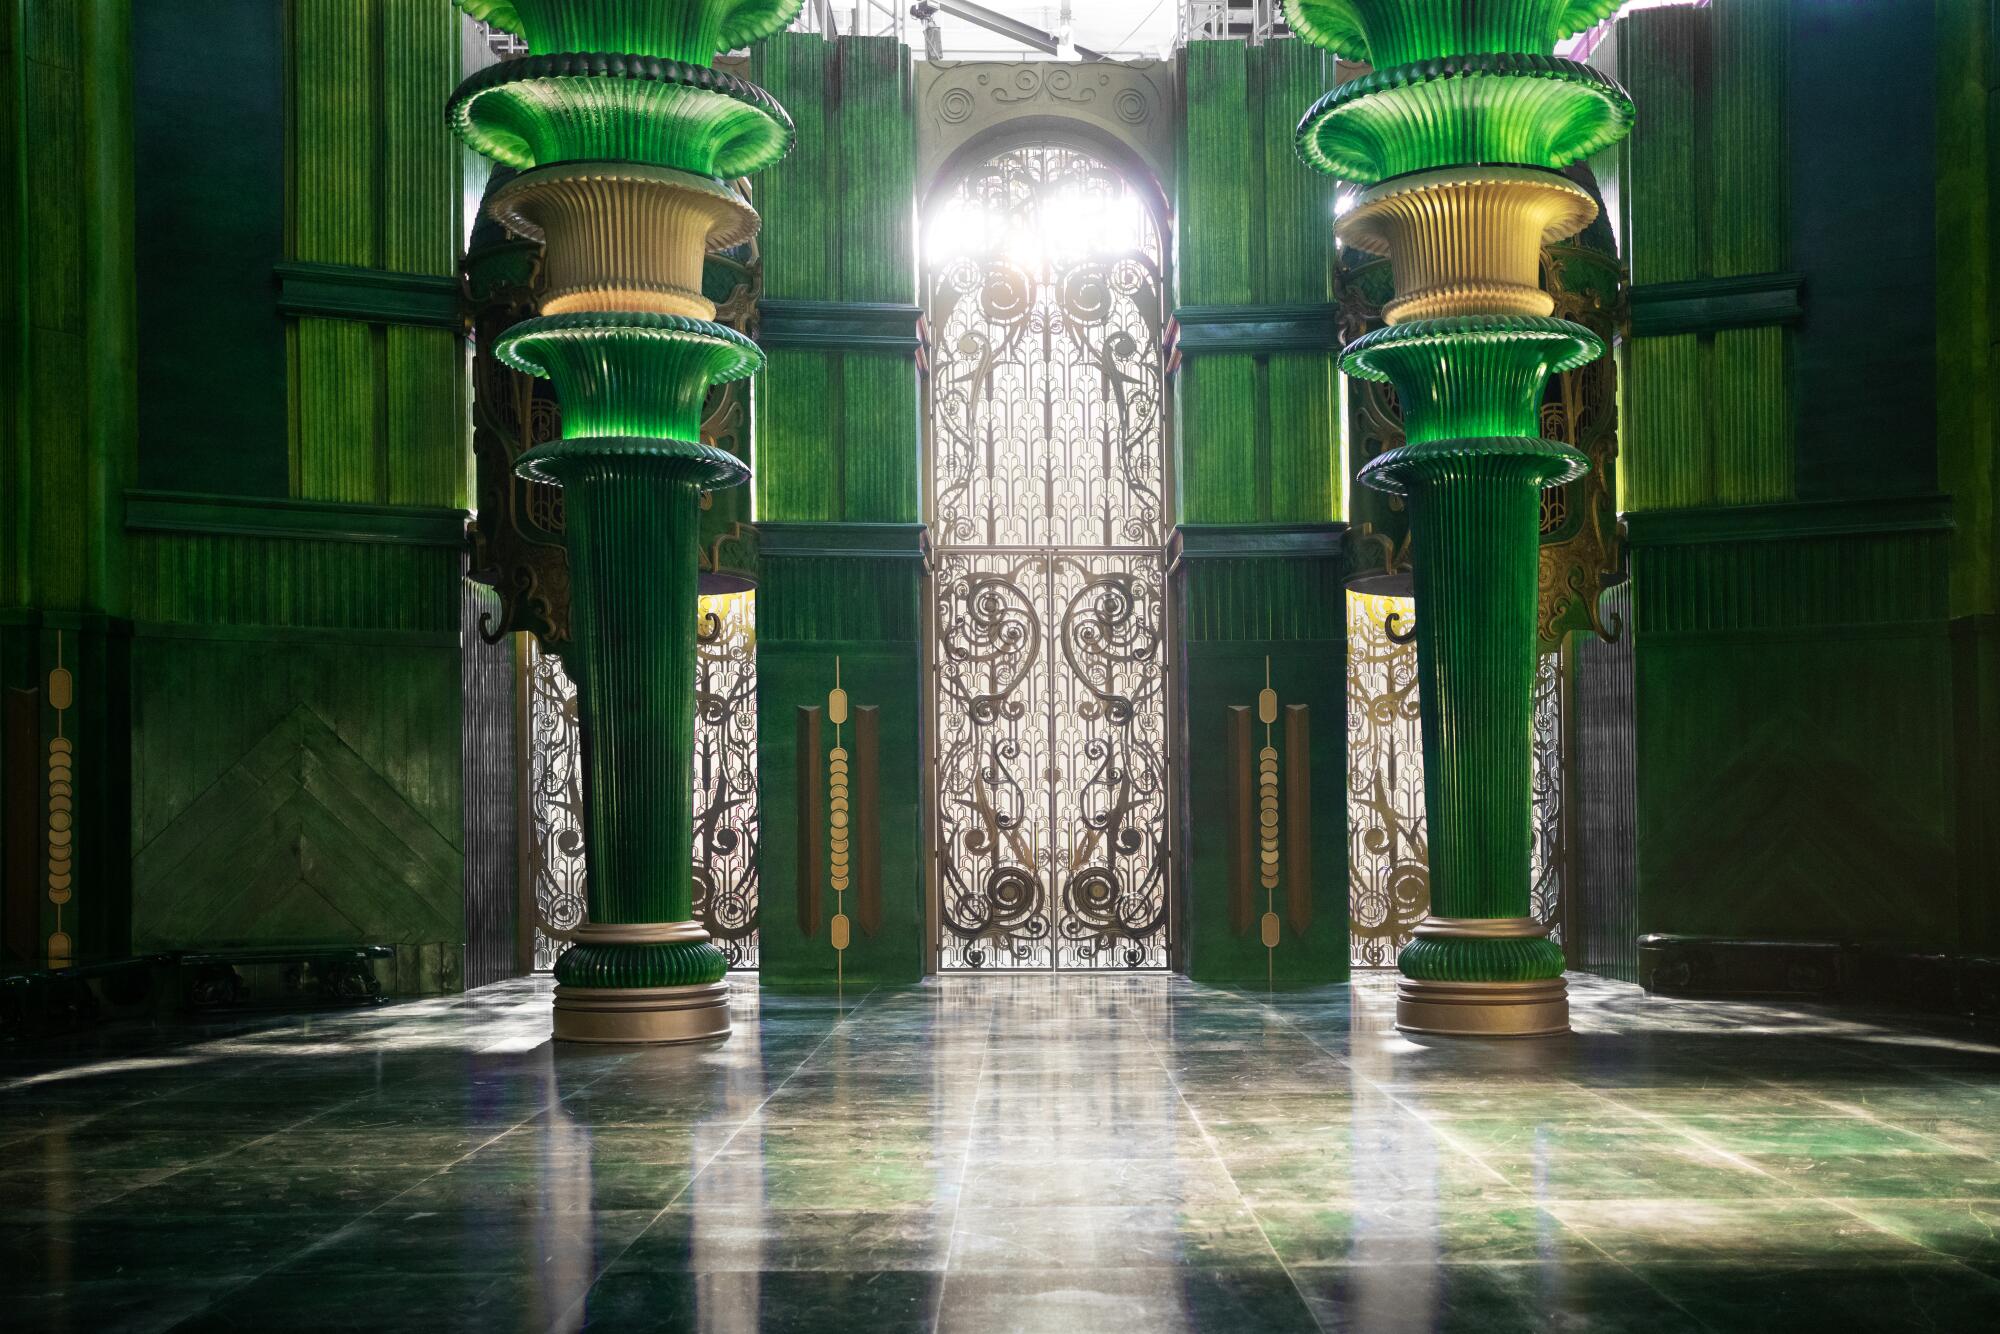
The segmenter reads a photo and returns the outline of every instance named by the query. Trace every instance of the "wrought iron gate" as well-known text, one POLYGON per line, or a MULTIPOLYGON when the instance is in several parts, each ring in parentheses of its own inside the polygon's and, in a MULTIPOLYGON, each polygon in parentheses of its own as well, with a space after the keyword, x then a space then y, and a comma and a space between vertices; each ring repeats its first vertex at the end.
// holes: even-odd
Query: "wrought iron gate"
MULTIPOLYGON (((694 912, 736 969, 754 969, 758 963, 758 849, 755 593, 703 596, 698 634, 694 784, 694 912)), ((557 657, 530 641, 526 658, 527 765, 525 875, 531 882, 535 905, 534 968, 551 969, 566 934, 585 921, 586 842, 581 816, 582 750, 575 689, 557 657)))
MULTIPOLYGON (((1404 637, 1415 610, 1410 599, 1352 592, 1348 594, 1349 885, 1351 962, 1354 967, 1392 967, 1430 904, 1422 742, 1418 706, 1416 644, 1404 637)), ((1532 795, 1533 825, 1531 905, 1534 917, 1551 924, 1551 937, 1561 942, 1562 899, 1569 860, 1564 784, 1566 665, 1569 648, 1540 656, 1535 684, 1532 795)))
POLYGON ((930 608, 939 969, 1162 968, 1168 963, 1168 781, 1165 455, 1161 340, 1164 290, 1161 220, 1148 192, 1097 158, 1069 147, 1043 143, 999 153, 946 186, 928 224, 928 315, 932 333, 930 521, 938 549, 930 608))

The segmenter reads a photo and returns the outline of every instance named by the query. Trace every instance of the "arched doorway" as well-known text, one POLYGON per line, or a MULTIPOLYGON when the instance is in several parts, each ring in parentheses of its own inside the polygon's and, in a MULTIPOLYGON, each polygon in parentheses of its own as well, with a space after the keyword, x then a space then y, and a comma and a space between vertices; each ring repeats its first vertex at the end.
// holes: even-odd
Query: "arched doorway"
POLYGON ((949 174, 932 194, 925 228, 926 306, 930 335, 927 517, 936 553, 929 608, 936 965, 940 971, 1158 969, 1170 963, 1168 637, 1164 550, 1171 522, 1162 343, 1167 242, 1158 192, 1090 150, 1050 137, 1014 144, 949 174))

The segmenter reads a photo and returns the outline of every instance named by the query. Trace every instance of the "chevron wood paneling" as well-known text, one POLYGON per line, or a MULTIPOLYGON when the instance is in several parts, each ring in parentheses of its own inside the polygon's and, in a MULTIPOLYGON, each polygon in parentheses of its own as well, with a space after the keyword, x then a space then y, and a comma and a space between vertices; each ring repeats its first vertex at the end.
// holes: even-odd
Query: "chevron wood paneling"
POLYGON ((1637 829, 1641 929, 1766 939, 1854 939, 1948 948, 1957 937, 1959 909, 1952 850, 1949 650, 1942 625, 1934 631, 1825 631, 1736 643, 1639 641, 1637 760, 1641 777, 1637 829))
POLYGON ((433 958, 449 955, 441 971, 455 977, 464 939, 463 862, 457 800, 457 650, 354 643, 259 643, 159 638, 139 642, 134 727, 134 944, 141 949, 320 942, 390 943, 433 958))

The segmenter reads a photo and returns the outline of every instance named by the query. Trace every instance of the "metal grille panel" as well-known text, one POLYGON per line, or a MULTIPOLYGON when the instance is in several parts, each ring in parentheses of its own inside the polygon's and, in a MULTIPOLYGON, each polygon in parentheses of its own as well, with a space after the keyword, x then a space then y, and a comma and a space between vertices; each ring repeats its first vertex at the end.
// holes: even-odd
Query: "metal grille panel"
POLYGON ((1166 639, 1163 552, 1167 523, 1163 409, 1161 237, 1158 217, 1144 193, 1101 161, 1063 146, 1041 145, 1003 152, 966 174, 932 216, 929 315, 933 335, 931 521, 940 548, 933 587, 932 636, 941 969, 1162 969, 1168 961, 1166 639))

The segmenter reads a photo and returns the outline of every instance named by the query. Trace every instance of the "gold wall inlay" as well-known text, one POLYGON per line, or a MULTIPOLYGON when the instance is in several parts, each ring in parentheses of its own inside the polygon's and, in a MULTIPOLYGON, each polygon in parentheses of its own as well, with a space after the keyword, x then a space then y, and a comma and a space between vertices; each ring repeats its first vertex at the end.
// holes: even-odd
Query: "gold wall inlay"
POLYGON ((74 890, 74 745, 65 733, 66 715, 74 701, 74 677, 64 665, 64 632, 56 632, 56 663, 47 680, 47 700, 54 715, 55 735, 48 744, 47 897, 54 908, 53 929, 46 942, 46 964, 53 969, 69 965, 74 959, 74 940, 64 928, 64 908, 72 901, 74 890))
POLYGON ((1262 745, 1257 747, 1253 798, 1251 787, 1251 709, 1247 706, 1229 705, 1227 731, 1230 821, 1229 919, 1232 930, 1243 935, 1251 925, 1251 865, 1254 859, 1258 887, 1265 892, 1264 912, 1257 918, 1259 937, 1267 952, 1267 975, 1275 976, 1274 952, 1282 940, 1285 921, 1277 911, 1276 893, 1283 888, 1293 935, 1302 936, 1311 928, 1311 878, 1309 706, 1283 705, 1282 749, 1277 724, 1281 716, 1280 698, 1272 683, 1272 661, 1265 657, 1264 684, 1257 697, 1256 720, 1263 728, 1262 745))

